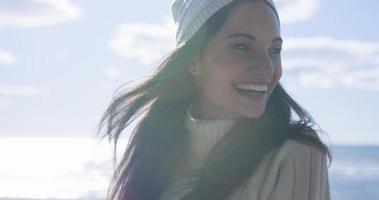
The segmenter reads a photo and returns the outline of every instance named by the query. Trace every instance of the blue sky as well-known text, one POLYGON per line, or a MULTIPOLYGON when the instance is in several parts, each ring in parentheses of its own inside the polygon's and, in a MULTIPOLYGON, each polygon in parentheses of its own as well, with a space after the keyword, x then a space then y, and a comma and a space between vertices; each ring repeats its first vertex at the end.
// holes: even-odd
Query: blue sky
MULTIPOLYGON (((146 75, 151 71, 158 59, 174 45, 173 35, 174 29, 169 8, 170 1, 132 1, 36 0, 7 0, 0 2, 0 137, 94 137, 96 127, 101 115, 118 86, 127 81, 146 75)), ((282 34, 284 39, 283 60, 283 83, 296 100, 307 109, 326 132, 332 144, 379 144, 379 135, 375 125, 379 119, 379 43, 377 23, 378 14, 374 9, 379 7, 379 2, 372 0, 353 1, 349 0, 277 0, 282 21, 282 34)))
MULTIPOLYGON (((170 0, 148 1, 115 0, 110 1, 66 0, 1 0, 0 5, 0 158, 0 197, 57 198, 89 198, 102 196, 109 180, 111 169, 111 150, 108 144, 100 148, 94 139, 97 123, 116 90, 121 84, 148 74, 162 55, 174 46, 174 29, 169 8, 170 0), (28 168, 23 167, 28 162, 28 168)), ((322 136, 331 144, 379 144, 379 136, 376 126, 379 119, 379 30, 377 26, 379 0, 276 0, 282 20, 282 33, 284 44, 282 59, 284 72, 282 82, 292 96, 309 111, 327 134, 322 136)), ((360 168, 344 168, 346 163, 336 164, 331 170, 331 175, 343 172, 345 176, 361 174, 360 168)), ((125 140, 119 148, 125 148, 125 140)))

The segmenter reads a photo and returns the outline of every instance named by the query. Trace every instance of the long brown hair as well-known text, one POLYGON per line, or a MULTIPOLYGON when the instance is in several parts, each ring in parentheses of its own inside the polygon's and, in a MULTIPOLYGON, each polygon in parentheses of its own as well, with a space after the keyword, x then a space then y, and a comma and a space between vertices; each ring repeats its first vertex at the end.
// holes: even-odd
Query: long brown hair
MULTIPOLYGON (((210 18, 188 42, 180 44, 160 63, 154 73, 137 85, 115 96, 102 118, 99 127, 99 136, 113 140, 116 149, 118 140, 125 127, 129 126, 136 118, 140 118, 130 137, 126 150, 114 173, 107 195, 107 200, 147 200, 158 199, 168 185, 169 178, 178 166, 188 146, 188 131, 185 126, 185 119, 186 111, 196 93, 195 81, 185 68, 199 55, 207 40, 213 36, 223 25, 232 9, 239 3, 250 0, 236 0, 223 8, 210 18)), ((331 160, 331 154, 327 146, 323 144, 314 128, 315 123, 309 113, 294 100, 290 96, 279 83, 268 100, 265 112, 260 119, 241 119, 236 122, 226 136, 212 151, 203 167, 198 173, 199 179, 193 183, 193 189, 181 199, 212 200, 218 200, 225 199, 244 181, 253 174, 258 164, 265 156, 274 154, 287 139, 293 139, 318 148, 331 160)))

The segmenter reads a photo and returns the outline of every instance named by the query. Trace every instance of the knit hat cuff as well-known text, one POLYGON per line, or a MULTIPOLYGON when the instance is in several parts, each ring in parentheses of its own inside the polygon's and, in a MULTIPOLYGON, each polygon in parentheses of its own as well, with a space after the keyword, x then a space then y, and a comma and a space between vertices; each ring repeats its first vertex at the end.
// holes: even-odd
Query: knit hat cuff
MULTIPOLYGON (((176 39, 177 43, 183 42, 184 41, 188 41, 200 28, 205 22, 219 10, 226 5, 235 0, 215 0, 211 1, 207 1, 208 5, 202 6, 204 7, 199 9, 194 8, 194 10, 198 10, 199 12, 195 14, 195 13, 187 15, 186 14, 182 15, 182 18, 177 22, 178 28, 179 31, 176 34, 176 39)), ((188 6, 198 6, 193 4, 191 5, 188 6)), ((186 11, 188 12, 188 8, 186 11)))

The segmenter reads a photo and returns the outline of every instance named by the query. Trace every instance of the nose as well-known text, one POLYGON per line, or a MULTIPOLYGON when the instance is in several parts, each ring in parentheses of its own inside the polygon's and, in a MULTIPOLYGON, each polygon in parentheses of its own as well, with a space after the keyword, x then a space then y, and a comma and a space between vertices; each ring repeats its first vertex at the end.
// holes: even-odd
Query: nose
POLYGON ((250 69, 251 70, 253 71, 254 76, 262 78, 266 78, 271 79, 274 73, 274 69, 273 62, 271 59, 269 54, 265 52, 260 52, 262 53, 256 54, 252 57, 250 69))

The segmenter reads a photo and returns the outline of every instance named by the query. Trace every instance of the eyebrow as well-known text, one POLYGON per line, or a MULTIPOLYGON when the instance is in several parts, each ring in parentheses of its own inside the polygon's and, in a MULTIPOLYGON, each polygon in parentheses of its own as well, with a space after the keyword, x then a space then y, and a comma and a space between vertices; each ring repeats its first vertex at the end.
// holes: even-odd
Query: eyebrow
MULTIPOLYGON (((254 37, 253 35, 246 33, 236 33, 232 34, 225 38, 228 39, 229 39, 233 37, 244 37, 254 41, 256 41, 255 35, 254 37)), ((272 43, 277 42, 283 42, 283 39, 281 37, 277 37, 273 39, 272 42, 272 43)))

